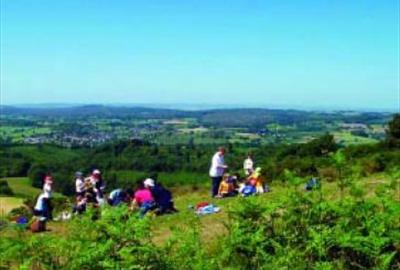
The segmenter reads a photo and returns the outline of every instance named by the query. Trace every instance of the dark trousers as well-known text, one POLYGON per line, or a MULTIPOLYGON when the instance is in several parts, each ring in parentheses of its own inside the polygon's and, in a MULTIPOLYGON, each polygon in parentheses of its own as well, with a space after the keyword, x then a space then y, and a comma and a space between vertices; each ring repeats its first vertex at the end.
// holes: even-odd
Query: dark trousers
POLYGON ((214 197, 219 194, 218 193, 219 187, 222 180, 222 176, 218 177, 211 177, 212 181, 211 196, 214 197))
POLYGON ((52 220, 53 218, 52 214, 53 210, 53 207, 51 202, 51 198, 47 198, 46 200, 45 198, 45 206, 46 204, 45 208, 44 215, 47 219, 48 220, 52 220))

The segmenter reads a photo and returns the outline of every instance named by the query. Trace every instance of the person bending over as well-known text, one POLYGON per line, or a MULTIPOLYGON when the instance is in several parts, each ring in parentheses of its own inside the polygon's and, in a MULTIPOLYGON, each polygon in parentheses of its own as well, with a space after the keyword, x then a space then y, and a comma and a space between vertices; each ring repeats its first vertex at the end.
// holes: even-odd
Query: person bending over
POLYGON ((148 212, 151 210, 155 209, 156 205, 152 194, 149 188, 146 188, 143 183, 141 180, 137 182, 137 189, 134 195, 134 198, 133 203, 137 205, 139 207, 140 211, 140 216, 142 217, 148 212))

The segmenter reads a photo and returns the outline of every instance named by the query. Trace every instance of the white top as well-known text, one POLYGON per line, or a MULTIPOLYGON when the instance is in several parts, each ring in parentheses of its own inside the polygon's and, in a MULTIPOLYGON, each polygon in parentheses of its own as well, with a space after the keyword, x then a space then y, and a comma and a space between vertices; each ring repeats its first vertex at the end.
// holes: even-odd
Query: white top
POLYGON ((117 189, 113 190, 109 195, 109 198, 113 200, 114 199, 118 196, 119 196, 122 191, 121 189, 117 189))
POLYGON ((44 211, 44 200, 46 197, 44 193, 43 193, 40 195, 39 196, 35 205, 34 209, 38 211, 44 211))
POLYGON ((254 163, 252 159, 250 158, 248 158, 244 161, 243 166, 243 167, 245 171, 252 170, 253 172, 254 168, 254 163))
POLYGON ((75 182, 76 190, 77 193, 80 193, 84 191, 85 184, 83 179, 81 178, 76 178, 75 182))
POLYGON ((224 156, 219 153, 221 152, 216 152, 218 153, 215 153, 212 159, 211 165, 209 173, 210 177, 219 177, 223 176, 225 170, 224 165, 225 167, 224 160, 224 156))
POLYGON ((51 184, 47 183, 45 183, 43 187, 44 194, 45 198, 51 198, 52 196, 52 188, 51 184))

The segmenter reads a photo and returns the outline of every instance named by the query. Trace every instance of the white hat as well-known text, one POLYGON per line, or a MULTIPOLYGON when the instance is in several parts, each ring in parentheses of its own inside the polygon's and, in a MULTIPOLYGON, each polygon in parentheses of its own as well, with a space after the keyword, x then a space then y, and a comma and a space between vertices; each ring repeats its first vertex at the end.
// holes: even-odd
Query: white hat
POLYGON ((96 169, 94 170, 93 170, 92 174, 94 175, 98 174, 96 175, 99 175, 101 174, 100 170, 96 169))
POLYGON ((154 180, 150 178, 148 178, 144 180, 143 184, 146 186, 150 187, 154 187, 155 183, 154 185, 154 180))

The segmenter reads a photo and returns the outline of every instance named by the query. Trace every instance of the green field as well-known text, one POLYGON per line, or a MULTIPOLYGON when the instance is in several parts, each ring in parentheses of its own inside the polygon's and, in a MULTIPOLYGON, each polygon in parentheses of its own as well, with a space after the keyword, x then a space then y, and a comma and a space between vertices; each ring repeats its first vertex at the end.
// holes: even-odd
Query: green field
POLYGON ((345 145, 364 144, 371 144, 376 143, 379 141, 378 140, 370 138, 352 135, 350 132, 346 132, 345 131, 341 132, 334 132, 333 134, 335 138, 336 141, 340 144, 345 145))
POLYGON ((23 203, 23 199, 22 198, 12 197, 0 197, 0 216, 3 216, 10 212, 12 209, 20 207, 23 203))
POLYGON ((37 188, 32 187, 31 184, 30 179, 26 177, 17 177, 13 178, 4 178, 0 180, 4 180, 8 182, 8 184, 14 193, 16 197, 26 197, 35 196, 39 194, 40 194, 41 190, 37 188))
POLYGON ((0 136, 4 137, 8 137, 12 138, 12 141, 17 142, 22 142, 25 138, 33 136, 45 135, 51 133, 52 129, 48 127, 26 127, 22 126, 18 127, 10 126, 1 126, 0 129, 0 136))
MULTIPOLYGON (((21 206, 24 199, 29 198, 35 197, 41 193, 41 189, 36 188, 31 186, 30 178, 25 177, 15 177, 11 178, 4 178, 0 180, 4 180, 8 182, 9 187, 11 188, 15 195, 14 197, 0 197, 0 214, 3 215, 7 213, 14 208, 21 206)), ((62 197, 61 193, 54 193, 54 197, 62 197)))

